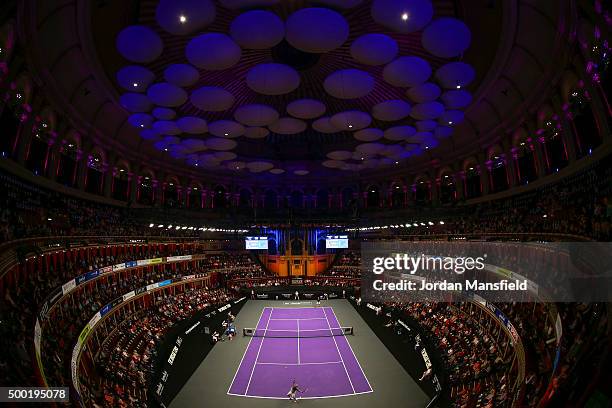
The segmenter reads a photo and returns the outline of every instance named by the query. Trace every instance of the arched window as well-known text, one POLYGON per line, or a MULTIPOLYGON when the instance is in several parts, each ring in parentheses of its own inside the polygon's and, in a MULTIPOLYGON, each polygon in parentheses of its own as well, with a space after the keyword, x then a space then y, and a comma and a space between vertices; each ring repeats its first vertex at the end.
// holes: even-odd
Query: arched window
POLYGON ((453 202, 456 198, 456 185, 455 180, 453 175, 449 174, 442 174, 440 181, 440 203, 444 204, 448 204, 453 202))
POLYGON ((40 175, 44 173, 49 148, 50 132, 49 125, 44 121, 39 121, 33 125, 32 135, 28 149, 26 159, 25 166, 35 174, 40 175))
POLYGON ((501 155, 494 155, 491 159, 491 166, 490 175, 492 183, 492 192, 499 192, 508 189, 508 178, 505 160, 501 155))
POLYGON ((342 191, 342 206, 345 207, 349 207, 353 204, 354 200, 354 191, 353 189, 349 187, 345 187, 342 191))
POLYGON ((544 122, 544 127, 541 132, 541 137, 543 137, 548 159, 548 161, 550 168, 550 172, 556 172, 568 165, 568 155, 565 144, 562 137, 560 125, 554 117, 544 122))
POLYGON ((240 189, 239 200, 239 207, 242 208, 247 208, 251 207, 251 200, 252 196, 250 191, 247 189, 242 189, 241 191, 240 189))
POLYGON ((473 198, 481 196, 482 190, 481 181, 479 171, 473 166, 471 166, 466 169, 465 176, 465 188, 466 198, 473 198))
POLYGON ((200 186, 196 185, 192 185, 190 192, 189 190, 188 203, 188 207, 191 209, 197 209, 202 208, 202 194, 200 186))
POLYGON ((153 181, 149 175, 144 175, 140 177, 138 189, 138 195, 137 199, 138 203, 146 205, 152 205, 154 196, 153 191, 153 184, 152 186, 153 181))
POLYGON ((0 154, 4 157, 11 157, 13 154, 14 145, 20 123, 13 110, 6 106, 5 105, 0 115, 0 128, 2 131, 0 138, 0 154))
POLYGON ((291 192, 290 197, 290 207, 295 208, 302 208, 304 207, 303 200, 303 194, 300 190, 295 190, 291 192))
POLYGON ((586 92, 583 88, 577 88, 571 92, 569 99, 570 110, 572 121, 573 131, 576 136, 577 144, 577 156, 582 157, 589 154, 602 143, 599 132, 596 119, 593 114, 591 101, 586 92))
POLYGON ((179 207, 179 200, 178 187, 174 181, 167 182, 167 185, 164 194, 164 203, 166 207, 175 208, 179 207))
POLYGON ((380 202, 380 195, 379 188, 376 186, 370 186, 372 187, 368 187, 367 196, 367 204, 366 204, 368 208, 376 208, 379 206, 380 202))
POLYGON ((58 160, 56 178, 57 182, 58 182, 69 187, 75 187, 77 165, 78 151, 77 144, 73 141, 67 141, 60 150, 60 154, 58 160))
POLYGON ((128 169, 124 166, 119 166, 114 173, 112 191, 112 197, 117 200, 126 201, 128 200, 129 184, 129 180, 128 169))
POLYGON ((264 208, 269 209, 273 209, 277 208, 277 193, 273 190, 267 190, 264 195, 264 208))
POLYGON ((535 156, 531 144, 526 141, 521 141, 515 151, 518 174, 517 175, 519 184, 523 185, 532 182, 537 178, 537 174, 535 164, 535 156))
POLYGON ((430 183, 425 180, 417 180, 415 187, 415 202, 420 205, 428 204, 431 202, 430 189, 430 183))
POLYGON ((325 209, 329 207, 329 195, 328 190, 325 189, 321 189, 317 191, 316 200, 316 208, 321 209, 325 209))
POLYGON ((102 157, 99 153, 94 153, 90 155, 87 161, 87 168, 85 184, 85 190, 90 193, 97 194, 102 194, 104 176, 103 178, 104 165, 102 157))
POLYGON ((392 186, 391 197, 391 204, 393 208, 400 208, 404 206, 404 192, 401 185, 396 184, 392 186))
POLYGON ((226 191, 224 187, 222 186, 218 186, 214 189, 213 202, 213 207, 216 208, 226 208, 227 206, 226 191))

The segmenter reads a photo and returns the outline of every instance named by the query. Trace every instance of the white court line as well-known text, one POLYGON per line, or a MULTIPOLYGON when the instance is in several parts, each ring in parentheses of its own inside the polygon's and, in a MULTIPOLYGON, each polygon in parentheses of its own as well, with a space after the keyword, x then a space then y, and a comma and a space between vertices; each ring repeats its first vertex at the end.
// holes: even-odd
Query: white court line
MULTIPOLYGON (((262 340, 259 346, 259 347, 253 367, 247 385, 245 392, 245 395, 248 394, 248 389, 249 389, 253 374, 256 367, 258 358, 264 341, 265 341, 265 337, 262 337, 262 340)), ((272 315, 274 309, 273 307, 269 308, 271 309, 270 315, 266 324, 266 328, 264 330, 264 334, 267 329, 269 324, 271 314, 272 315)))
MULTIPOLYGON (((359 360, 354 352, 350 343, 346 337, 345 336, 345 340, 349 347, 352 353, 354 358, 358 365, 361 371, 363 376, 366 380, 370 389, 370 391, 361 392, 364 393, 373 392, 373 389, 359 361, 359 360)), ((330 308, 333 315, 335 319, 340 327, 340 323, 333 309, 334 308, 330 308)))
POLYGON ((300 363, 284 363, 264 362, 259 362, 256 364, 261 365, 270 365, 289 366, 295 366, 302 365, 300 366, 309 365, 315 365, 336 364, 340 364, 343 362, 341 361, 332 361, 330 362, 320 362, 300 363))
POLYGON ((299 334, 300 331, 303 332, 319 331, 324 330, 328 330, 324 328, 319 328, 321 329, 304 329, 300 330, 282 329, 266 329, 266 332, 263 336, 254 336, 257 337, 264 337, 267 332, 286 332, 295 333, 299 334))
POLYGON ((300 332, 299 324, 299 320, 297 320, 297 348, 298 366, 300 363, 300 345, 299 330, 300 332))
MULTIPOLYGON (((347 394, 343 394, 327 396, 304 397, 300 397, 299 400, 306 399, 323 399, 343 397, 358 395, 363 394, 371 393, 373 391, 366 391, 364 392, 358 392, 347 394)), ((286 396, 282 397, 264 396, 247 395, 230 393, 228 391, 227 395, 229 395, 249 398, 268 399, 283 400, 287 400, 286 396)))
MULTIPOLYGON (((250 345, 254 337, 251 337, 244 352, 237 369, 232 380, 228 389, 227 394, 232 395, 240 395, 238 394, 230 394, 230 391, 232 387, 236 377, 242 366, 242 363, 250 347, 250 345)), ((263 308, 257 321, 257 325, 258 324, 266 308, 263 308)))
POLYGON ((286 321, 303 320, 326 320, 326 318, 325 317, 321 317, 319 318, 272 318, 269 320, 277 320, 286 321))
MULTIPOLYGON (((333 340, 339 355, 342 361, 343 366, 348 379, 352 388, 353 392, 353 394, 355 394, 355 390, 351 379, 345 364, 343 358, 336 341, 335 336, 333 336, 333 333, 329 320, 327 319, 326 318, 330 332, 332 335, 333 340)), ((325 310, 325 308, 323 308, 324 313, 326 317, 327 318, 327 314, 325 310)))

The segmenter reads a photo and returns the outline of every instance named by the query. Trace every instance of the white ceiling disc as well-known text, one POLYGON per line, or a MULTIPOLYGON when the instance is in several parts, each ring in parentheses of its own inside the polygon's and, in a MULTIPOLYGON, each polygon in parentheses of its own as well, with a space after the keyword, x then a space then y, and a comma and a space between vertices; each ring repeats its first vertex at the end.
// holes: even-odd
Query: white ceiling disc
POLYGON ((177 120, 177 124, 181 131, 185 133, 192 134, 203 134, 207 132, 207 122, 203 119, 198 117, 189 116, 183 117, 177 120))
POLYGON ((410 112, 411 108, 410 104, 402 100, 396 100, 389 100, 379 103, 372 108, 372 116, 379 120, 384 121, 397 121, 402 119, 408 116, 410 112))
POLYGON ((278 168, 274 168, 268 171, 271 173, 277 175, 285 173, 285 170, 283 169, 278 168))
POLYGON ((206 111, 212 111, 216 112, 220 111, 224 111, 230 108, 234 104, 235 98, 231 93, 221 87, 209 86, 205 86, 192 91, 190 98, 192 104, 199 109, 206 111))
POLYGON ((365 128, 370 125, 371 121, 370 115, 364 112, 358 111, 346 111, 344 112, 338 113, 332 116, 330 120, 333 126, 338 129, 348 131, 353 130, 357 130, 365 128))
POLYGON ((234 118, 239 122, 247 126, 253 126, 257 127, 270 125, 278 120, 279 114, 275 109, 270 106, 261 104, 251 104, 249 105, 243 105, 237 108, 234 114, 234 118))
POLYGON ((312 125, 313 129, 319 132, 327 134, 332 133, 336 133, 340 131, 340 130, 335 127, 331 122, 329 117, 322 117, 313 122, 312 125))
POLYGON ((324 167, 333 168, 341 168, 345 163, 345 162, 338 160, 325 160, 327 161, 323 161, 322 164, 324 167))
POLYGON ((290 115, 300 119, 313 119, 319 117, 325 113, 326 109, 325 104, 320 101, 313 99, 300 99, 292 102, 287 105, 286 110, 290 115))
POLYGON ((349 33, 349 26, 344 17, 340 14, 330 9, 313 7, 299 9, 291 14, 286 21, 286 38, 287 42, 297 49, 310 53, 325 53, 333 50, 339 47, 347 40, 349 33))
POLYGON ((370 93, 374 88, 375 83, 373 77, 367 72, 352 68, 350 69, 344 69, 333 72, 332 74, 328 75, 323 84, 324 88, 328 94, 337 98, 344 99, 354 99, 363 97, 370 93))
POLYGON ((269 129, 273 132, 279 134, 295 134, 300 133, 306 130, 307 126, 306 122, 301 120, 290 117, 283 117, 278 120, 274 123, 269 126, 269 129))
POLYGON ((152 124, 152 128, 160 134, 165 135, 177 135, 181 133, 180 129, 174 121, 157 121, 152 124))
POLYGON ((369 33, 358 37, 351 45, 350 51, 353 58, 359 62, 368 65, 382 65, 390 62, 396 57, 399 49, 396 41, 387 35, 376 33, 369 33))
POLYGON ((407 96, 415 103, 421 103, 430 102, 435 100, 441 95, 441 90, 439 86, 435 84, 430 82, 426 82, 411 88, 406 92, 407 96))
POLYGON ((268 136, 270 132, 267 128, 261 127, 247 127, 245 130, 244 136, 251 139, 260 139, 264 138, 268 136))
POLYGON ((250 69, 247 74, 246 81, 247 85, 254 91, 266 95, 280 95, 289 93, 298 88, 300 81, 300 77, 297 71, 288 65, 276 63, 263 63, 255 66, 250 69))
POLYGON ((260 172, 272 169, 274 166, 273 164, 269 162, 259 161, 255 161, 247 163, 247 167, 250 171, 255 172, 260 172))
POLYGON ((440 102, 434 101, 420 104, 413 106, 410 116, 418 120, 428 120, 437 118, 444 113, 444 107, 440 102))
POLYGON ((218 137, 229 138, 236 138, 243 135, 245 130, 244 126, 237 122, 229 120, 219 120, 209 124, 208 129, 211 134, 218 137))
POLYGON ((355 150, 361 155, 365 154, 369 155, 373 155, 378 154, 385 148, 385 145, 380 143, 365 143, 357 146, 356 146, 355 150))
POLYGON ((351 158, 352 156, 352 152, 339 150, 340 151, 334 151, 327 153, 327 157, 333 160, 347 160, 351 158))
POLYGON ((400 141, 405 140, 416 133, 416 129, 411 126, 406 125, 404 126, 398 126, 392 127, 386 130, 384 134, 385 139, 395 141, 400 141))
POLYGON ((378 23, 396 32, 405 34, 421 30, 430 22, 433 16, 434 12, 432 4, 430 0, 374 0, 372 5, 371 12, 372 18, 378 23))
POLYGON ((230 28, 231 37, 243 48, 248 49, 268 49, 273 47, 282 41, 285 35, 285 26, 283 20, 274 13, 269 11, 259 10, 251 10, 237 16, 232 22, 230 28))
POLYGON ((384 133, 381 129, 371 128, 367 128, 358 131, 353 134, 354 138, 360 141, 370 142, 378 140, 383 137, 384 133))
POLYGON ((228 35, 221 33, 204 33, 192 39, 187 45, 185 50, 186 58, 191 64, 200 68, 213 71, 216 70, 223 70, 234 66, 241 59, 241 49, 228 35))
POLYGON ((216 137, 205 140, 206 147, 211 149, 221 151, 234 149, 237 145, 237 141, 225 138, 217 138, 216 137))
POLYGON ((413 87, 422 84, 430 78, 432 71, 428 62, 420 57, 410 56, 403 56, 386 65, 383 71, 383 77, 386 82, 397 87, 413 87))

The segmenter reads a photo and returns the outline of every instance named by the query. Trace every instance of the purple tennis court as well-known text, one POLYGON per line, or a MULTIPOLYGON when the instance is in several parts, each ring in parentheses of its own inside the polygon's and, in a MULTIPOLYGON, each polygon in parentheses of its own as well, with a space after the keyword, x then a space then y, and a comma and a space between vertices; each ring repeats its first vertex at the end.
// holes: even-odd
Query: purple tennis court
POLYGON ((256 336, 251 338, 228 391, 229 395, 260 398, 285 398, 294 378, 304 391, 299 397, 307 399, 348 396, 372 392, 372 389, 346 337, 340 334, 343 329, 331 307, 313 308, 279 308, 267 307, 263 310, 256 328, 256 336))

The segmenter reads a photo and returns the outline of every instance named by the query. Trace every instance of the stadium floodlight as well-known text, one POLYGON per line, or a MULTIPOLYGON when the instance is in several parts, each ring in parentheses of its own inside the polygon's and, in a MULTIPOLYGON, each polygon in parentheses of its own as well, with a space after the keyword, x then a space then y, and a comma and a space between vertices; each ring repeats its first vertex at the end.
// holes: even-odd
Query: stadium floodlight
POLYGON ((429 220, 428 225, 433 226, 434 224, 434 223, 430 221, 429 220))
POLYGON ((172 225, 168 225, 168 227, 166 228, 171 229, 172 227, 172 225))
POLYGON ((151 228, 155 225, 152 223, 148 226, 151 228))
POLYGON ((416 223, 414 223, 413 226, 417 227, 420 226, 416 223))
POLYGON ((421 226, 425 226, 426 224, 422 222, 420 224, 421 226))
POLYGON ((159 224, 158 227, 158 228, 162 228, 163 226, 163 224, 159 224))
POLYGON ((441 225, 444 225, 444 221, 439 221, 440 226, 441 225))
POLYGON ((176 230, 179 230, 181 227, 180 226, 176 226, 176 230))

